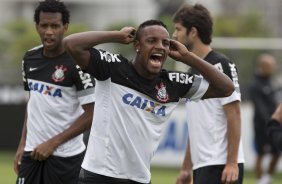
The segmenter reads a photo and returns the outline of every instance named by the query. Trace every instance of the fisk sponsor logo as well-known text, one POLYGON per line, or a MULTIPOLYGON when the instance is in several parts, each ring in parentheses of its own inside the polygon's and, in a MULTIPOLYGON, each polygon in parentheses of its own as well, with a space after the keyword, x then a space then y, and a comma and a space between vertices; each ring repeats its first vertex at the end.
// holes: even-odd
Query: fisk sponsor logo
POLYGON ((229 65, 231 72, 232 80, 234 84, 234 85, 237 89, 239 87, 238 76, 235 64, 233 64, 229 63, 229 65))
POLYGON ((108 51, 103 52, 99 50, 101 58, 101 60, 106 60, 108 62, 121 62, 121 61, 118 57, 117 58, 118 54, 114 54, 107 52, 108 51))
POLYGON ((30 90, 32 91, 36 91, 42 94, 55 97, 62 97, 62 93, 61 89, 50 86, 44 84, 33 82, 29 82, 28 85, 30 90))
POLYGON ((189 76, 188 74, 182 73, 169 73, 169 78, 171 81, 175 81, 180 83, 185 84, 193 83, 193 76, 189 76))
POLYGON ((79 75, 83 85, 84 89, 86 89, 90 87, 93 87, 93 85, 90 74, 86 73, 85 74, 77 64, 76 67, 78 70, 79 75))
MULTIPOLYGON (((234 84, 235 87, 238 88, 239 88, 238 76, 236 68, 236 65, 234 63, 230 63, 228 64, 230 69, 232 80, 234 84)), ((221 63, 216 63, 218 64, 213 65, 222 72, 224 73, 224 71, 221 63)))
POLYGON ((160 104, 141 97, 139 96, 134 96, 134 95, 130 93, 126 93, 122 98, 122 100, 125 104, 130 105, 133 107, 149 112, 153 114, 155 114, 159 116, 165 116, 166 114, 166 106, 160 104))

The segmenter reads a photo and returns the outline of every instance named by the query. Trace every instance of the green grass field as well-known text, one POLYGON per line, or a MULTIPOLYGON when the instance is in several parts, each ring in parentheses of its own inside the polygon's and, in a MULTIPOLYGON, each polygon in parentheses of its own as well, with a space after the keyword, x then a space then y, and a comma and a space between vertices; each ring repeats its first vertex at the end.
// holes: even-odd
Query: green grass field
MULTIPOLYGON (((152 184, 174 184, 175 182, 175 180, 178 174, 179 169, 157 168, 152 168, 151 173, 152 171, 152 184)), ((245 171, 244 176, 244 184, 256 184, 256 181, 254 173, 250 171, 245 171)), ((282 182, 282 173, 278 173, 274 175, 273 183, 271 184, 281 184, 282 182)))
MULTIPOLYGON (((4 151, 0 152, 0 184, 15 184, 16 176, 13 170, 13 165, 14 153, 10 152, 2 152, 4 151)), ((177 177, 179 169, 177 168, 157 168, 153 167, 151 171, 152 173, 152 183, 155 184, 174 184, 175 182, 175 178, 177 177)), ((244 184, 255 184, 255 178, 254 173, 249 171, 245 171, 244 184)), ((272 184, 281 184, 282 182, 282 173, 276 173, 274 176, 274 180, 272 184)))

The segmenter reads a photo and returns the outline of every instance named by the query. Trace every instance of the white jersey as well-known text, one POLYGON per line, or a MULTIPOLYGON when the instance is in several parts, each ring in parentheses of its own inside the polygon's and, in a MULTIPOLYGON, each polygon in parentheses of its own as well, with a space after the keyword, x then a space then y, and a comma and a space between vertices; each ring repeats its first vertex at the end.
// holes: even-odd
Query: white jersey
MULTIPOLYGON (((227 158, 227 121, 226 116, 224 112, 223 106, 229 103, 236 101, 241 101, 241 96, 238 81, 237 71, 234 64, 229 62, 229 60, 216 52, 212 51, 208 55, 205 60, 212 64, 231 78, 233 81, 236 89, 231 96, 223 98, 217 98, 201 100, 197 102, 188 102, 186 103, 188 130, 189 139, 191 155, 192 162, 194 170, 204 166, 219 165, 226 164, 227 158)), ((242 141, 240 140, 239 150, 238 155, 238 163, 244 163, 244 157, 243 152, 242 141)))
MULTIPOLYGON (((33 151, 35 147, 67 129, 83 112, 81 105, 94 102, 94 81, 89 74, 83 73, 79 67, 75 65, 75 64, 71 57, 66 53, 53 58, 48 58, 43 56, 43 47, 41 46, 28 51, 24 57, 23 62, 23 80, 25 90, 29 91, 30 95, 27 107, 27 136, 24 151, 33 151)), ((83 140, 83 136, 82 134, 60 145, 52 154, 56 156, 67 157, 79 154, 86 149, 83 140)))
POLYGON ((139 76, 129 61, 120 55, 94 49, 91 50, 91 60, 87 70, 92 75, 96 78, 95 97, 95 104, 94 117, 85 157, 82 166, 85 170, 106 176, 117 178, 127 179, 143 183, 149 183, 151 179, 150 168, 151 160, 159 144, 161 136, 167 120, 178 103, 180 98, 189 98, 192 100, 197 100, 201 98, 208 88, 208 84, 202 77, 178 72, 168 72, 163 70, 157 78, 153 80, 147 80, 139 76))

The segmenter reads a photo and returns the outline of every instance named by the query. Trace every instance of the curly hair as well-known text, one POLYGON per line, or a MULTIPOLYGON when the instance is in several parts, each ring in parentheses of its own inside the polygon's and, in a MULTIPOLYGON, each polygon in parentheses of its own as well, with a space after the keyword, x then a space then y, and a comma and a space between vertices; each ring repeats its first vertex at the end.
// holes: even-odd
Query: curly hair
POLYGON ((45 1, 40 1, 39 4, 35 10, 34 17, 34 22, 37 24, 39 24, 39 16, 41 11, 43 12, 60 13, 62 14, 62 19, 63 25, 69 23, 70 15, 69 11, 65 5, 64 3, 59 0, 43 0, 45 1))
POLYGON ((207 8, 200 4, 195 4, 194 6, 189 4, 185 4, 179 8, 175 14, 173 18, 173 22, 176 23, 180 23, 188 30, 186 31, 190 31, 192 27, 196 28, 199 34, 199 37, 203 43, 208 44, 210 44, 212 40, 213 25, 213 21, 211 16, 210 13, 207 8))

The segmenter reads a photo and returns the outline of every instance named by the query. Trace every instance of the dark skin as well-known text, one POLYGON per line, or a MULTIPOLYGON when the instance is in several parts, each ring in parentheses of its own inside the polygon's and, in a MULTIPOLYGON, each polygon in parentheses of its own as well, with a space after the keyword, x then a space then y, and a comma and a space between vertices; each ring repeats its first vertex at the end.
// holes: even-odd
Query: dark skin
POLYGON ((92 31, 74 34, 64 38, 63 42, 66 49, 81 68, 86 68, 90 60, 90 54, 89 49, 99 44, 112 42, 126 44, 134 42, 134 48, 137 53, 133 63, 133 66, 138 73, 143 77, 149 79, 153 79, 160 71, 167 57, 168 56, 177 61, 181 62, 197 69, 209 83, 209 87, 203 98, 222 97, 231 95, 234 90, 234 86, 231 80, 224 74, 219 71, 214 67, 197 56, 188 50, 184 45, 177 41, 169 39, 169 34, 164 27, 157 25, 144 27, 141 31, 139 40, 135 40, 131 33, 136 30, 132 27, 125 27, 118 31, 92 31), (150 58, 150 56, 155 53, 161 54, 159 61, 153 62, 150 58))
POLYGON ((62 44, 62 40, 64 36, 68 29, 68 24, 63 24, 62 21, 62 17, 61 13, 40 12, 40 21, 37 25, 36 23, 36 28, 37 32, 40 37, 41 41, 44 46, 43 55, 47 57, 53 57, 57 56, 61 54, 65 51, 62 44))
POLYGON ((278 107, 277 107, 275 111, 272 115, 271 118, 277 121, 282 125, 282 103, 280 103, 278 107))
MULTIPOLYGON (((67 32, 68 24, 62 24, 62 17, 61 13, 40 12, 40 20, 39 24, 36 24, 36 29, 41 39, 43 46, 43 55, 50 58, 55 57, 61 54, 65 51, 63 47, 62 40, 66 31, 67 32)), ((71 126, 62 132, 53 137, 46 141, 40 144, 31 152, 31 156, 34 160, 43 161, 47 159, 55 150, 58 146, 79 135, 90 128, 91 126, 93 115, 94 103, 88 103, 90 104, 81 105, 84 111, 82 115, 75 120, 71 126)), ((14 162, 14 169, 17 175, 18 174, 19 168, 24 150, 26 138, 27 130, 26 124, 28 116, 26 112, 25 117, 24 124, 21 138, 16 154, 14 162)))

